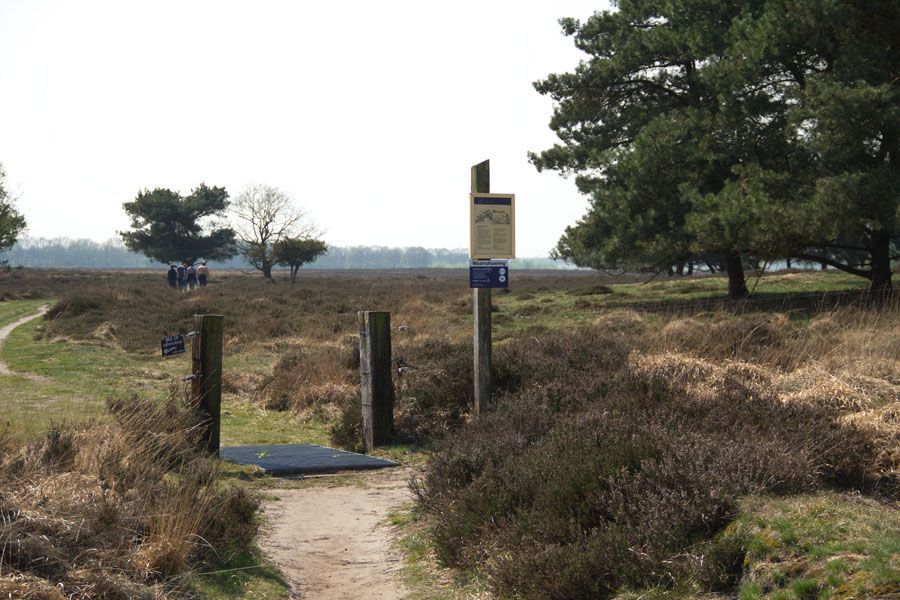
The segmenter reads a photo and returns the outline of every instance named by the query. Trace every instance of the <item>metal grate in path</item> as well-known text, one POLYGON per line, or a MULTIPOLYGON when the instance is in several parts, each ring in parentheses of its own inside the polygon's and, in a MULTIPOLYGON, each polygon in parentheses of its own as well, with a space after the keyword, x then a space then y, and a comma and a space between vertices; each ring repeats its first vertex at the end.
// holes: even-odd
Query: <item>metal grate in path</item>
POLYGON ((219 454, 221 459, 239 464, 260 466, 266 473, 275 476, 283 476, 305 474, 331 473, 344 470, 356 470, 375 469, 399 466, 395 462, 388 460, 311 444, 287 444, 285 445, 255 445, 222 447, 219 454))

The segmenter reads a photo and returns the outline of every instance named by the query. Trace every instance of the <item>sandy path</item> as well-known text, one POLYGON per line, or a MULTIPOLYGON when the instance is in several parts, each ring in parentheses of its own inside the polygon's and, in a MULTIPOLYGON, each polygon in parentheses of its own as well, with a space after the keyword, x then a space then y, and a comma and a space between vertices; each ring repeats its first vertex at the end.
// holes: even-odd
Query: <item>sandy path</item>
MULTIPOLYGON (((44 315, 49 309, 49 304, 39 308, 37 312, 19 319, 1 328, 0 329, 0 346, 4 341, 13 330, 19 326, 44 315)), ((1 359, 0 361, 0 376, 19 375, 31 379, 39 379, 39 376, 13 372, 1 359)))
POLYGON ((400 579, 402 560, 392 549, 389 526, 386 522, 389 511, 413 500, 407 484, 410 471, 396 467, 363 475, 365 486, 350 485, 335 487, 316 486, 302 489, 284 489, 271 491, 280 499, 266 502, 264 506, 269 525, 260 543, 264 551, 290 580, 296 598, 316 600, 398 600, 406 597, 406 591, 400 579))

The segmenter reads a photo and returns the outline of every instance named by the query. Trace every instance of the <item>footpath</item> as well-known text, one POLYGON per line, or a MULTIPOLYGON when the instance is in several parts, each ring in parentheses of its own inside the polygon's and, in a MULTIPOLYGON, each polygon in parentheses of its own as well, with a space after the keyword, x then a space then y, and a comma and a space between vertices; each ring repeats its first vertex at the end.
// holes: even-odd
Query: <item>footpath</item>
MULTIPOLYGON (((16 328, 35 319, 42 317, 49 309, 49 304, 39 308, 37 312, 19 319, 0 328, 0 347, 10 334, 16 328)), ((18 375, 30 379, 38 380, 38 376, 13 372, 0 358, 0 376, 18 375)))
POLYGON ((392 548, 388 517, 390 512, 412 501, 414 496, 408 486, 409 469, 394 468, 363 474, 359 480, 341 486, 328 486, 326 480, 306 488, 270 490, 277 499, 265 502, 264 508, 268 523, 260 544, 264 552, 289 579, 295 598, 322 600, 400 600, 408 596, 401 579, 402 559, 392 548))

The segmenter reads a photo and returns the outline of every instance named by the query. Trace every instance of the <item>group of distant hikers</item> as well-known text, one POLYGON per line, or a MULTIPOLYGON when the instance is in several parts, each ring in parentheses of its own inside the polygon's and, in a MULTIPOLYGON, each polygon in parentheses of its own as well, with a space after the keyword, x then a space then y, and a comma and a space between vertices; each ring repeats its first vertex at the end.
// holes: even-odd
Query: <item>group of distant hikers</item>
POLYGON ((194 287, 206 287, 208 280, 209 270, 205 261, 201 261, 200 266, 183 262, 179 265, 171 265, 167 275, 167 279, 169 286, 180 291, 189 291, 194 289, 194 287))

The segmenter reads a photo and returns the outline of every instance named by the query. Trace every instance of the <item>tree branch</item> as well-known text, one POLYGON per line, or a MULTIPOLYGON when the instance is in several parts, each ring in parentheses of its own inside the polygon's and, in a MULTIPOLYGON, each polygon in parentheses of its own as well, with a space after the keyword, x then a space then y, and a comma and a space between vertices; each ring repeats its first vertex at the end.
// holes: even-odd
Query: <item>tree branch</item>
POLYGON ((848 273, 868 279, 872 279, 872 275, 871 271, 865 271, 837 261, 830 258, 801 253, 794 255, 797 259, 820 263, 828 265, 848 273))

